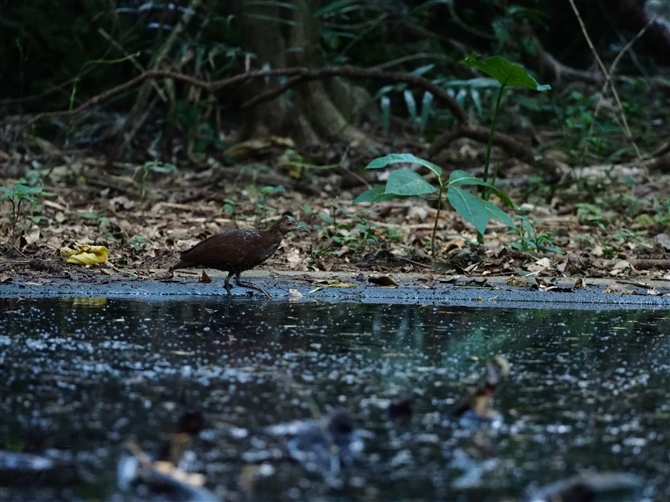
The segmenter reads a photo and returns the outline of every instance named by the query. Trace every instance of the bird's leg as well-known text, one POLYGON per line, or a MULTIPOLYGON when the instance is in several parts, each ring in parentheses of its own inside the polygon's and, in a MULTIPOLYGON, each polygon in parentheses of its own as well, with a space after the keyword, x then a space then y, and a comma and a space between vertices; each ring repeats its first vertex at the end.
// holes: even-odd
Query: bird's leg
POLYGON ((225 279, 224 286, 228 294, 228 296, 231 296, 231 289, 230 280, 231 278, 234 274, 231 272, 230 271, 225 279))
POLYGON ((245 283, 240 280, 240 274, 238 273, 235 277, 236 281, 236 285, 242 287, 254 290, 261 292, 266 295, 268 299, 272 299, 272 297, 265 289, 260 286, 257 286, 249 283, 245 283))

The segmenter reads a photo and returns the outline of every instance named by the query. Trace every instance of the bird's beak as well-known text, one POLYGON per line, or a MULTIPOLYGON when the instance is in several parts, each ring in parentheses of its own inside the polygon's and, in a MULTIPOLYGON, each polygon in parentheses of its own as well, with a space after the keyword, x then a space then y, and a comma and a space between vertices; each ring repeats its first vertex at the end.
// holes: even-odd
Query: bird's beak
POLYGON ((307 227, 301 226, 300 225, 296 227, 296 230, 302 231, 303 232, 310 233, 310 231, 307 227))

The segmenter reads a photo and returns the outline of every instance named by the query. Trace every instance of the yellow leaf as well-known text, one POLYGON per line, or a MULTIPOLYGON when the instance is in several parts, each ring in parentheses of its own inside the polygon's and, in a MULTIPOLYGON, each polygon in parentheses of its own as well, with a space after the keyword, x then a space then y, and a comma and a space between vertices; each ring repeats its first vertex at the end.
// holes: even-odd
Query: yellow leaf
POLYGON ((328 280, 318 280, 314 282, 321 287, 327 287, 348 288, 356 288, 357 286, 351 283, 341 281, 337 279, 332 279, 328 280))
POLYGON ((293 162, 287 162, 286 167, 290 176, 296 179, 301 179, 303 175, 304 171, 304 169, 303 165, 293 162))
POLYGON ((104 246, 92 246, 76 243, 76 249, 66 248, 61 248, 60 251, 62 255, 66 257, 66 263, 69 263, 83 265, 92 265, 106 262, 108 257, 108 249, 104 246))

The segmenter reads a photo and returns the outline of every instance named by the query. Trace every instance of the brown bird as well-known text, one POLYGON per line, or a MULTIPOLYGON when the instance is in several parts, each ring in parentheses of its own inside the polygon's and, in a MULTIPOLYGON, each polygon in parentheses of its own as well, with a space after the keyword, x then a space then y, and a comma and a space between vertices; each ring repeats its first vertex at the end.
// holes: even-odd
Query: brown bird
POLYGON ((235 277, 236 285, 264 293, 270 299, 270 294, 260 286, 241 282, 240 277, 241 272, 254 268, 268 259, 276 252, 285 234, 294 230, 309 232, 307 228, 299 226, 295 219, 289 216, 285 215, 267 230, 249 229, 234 229, 207 238, 180 255, 180 261, 169 269, 172 274, 177 269, 196 267, 208 268, 228 272, 224 286, 230 296, 231 292, 230 278, 235 277))

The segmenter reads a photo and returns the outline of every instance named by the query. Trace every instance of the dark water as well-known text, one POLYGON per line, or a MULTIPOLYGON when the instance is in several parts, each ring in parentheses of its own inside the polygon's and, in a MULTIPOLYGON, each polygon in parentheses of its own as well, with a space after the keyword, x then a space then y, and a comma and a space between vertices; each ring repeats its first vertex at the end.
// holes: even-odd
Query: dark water
POLYGON ((26 483, 0 480, 1 499, 116 499, 115 465, 130 440, 152 453, 184 409, 203 411, 209 428, 194 445, 194 468, 207 475, 209 488, 224 500, 518 500, 530 484, 542 485, 584 471, 621 471, 643 477, 646 500, 670 500, 670 312, 644 310, 615 312, 296 303, 238 300, 154 301, 87 299, 0 300, 0 378, 1 384, 0 449, 57 455, 80 467, 86 481, 39 479, 26 483), (344 486, 335 490, 281 458, 287 438, 266 433, 266 426, 310 417, 334 407, 347 407, 364 434, 366 452, 345 472, 344 486), (508 358, 513 372, 494 402, 505 419, 500 430, 465 430, 449 416, 469 385, 483 374, 486 359, 498 353, 508 358), (392 427, 385 419, 384 408, 388 402, 415 392, 422 396, 411 423, 392 427), (247 461, 265 458, 266 476, 249 488, 247 461))

